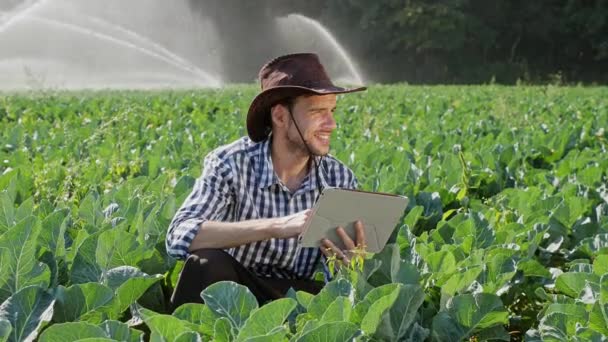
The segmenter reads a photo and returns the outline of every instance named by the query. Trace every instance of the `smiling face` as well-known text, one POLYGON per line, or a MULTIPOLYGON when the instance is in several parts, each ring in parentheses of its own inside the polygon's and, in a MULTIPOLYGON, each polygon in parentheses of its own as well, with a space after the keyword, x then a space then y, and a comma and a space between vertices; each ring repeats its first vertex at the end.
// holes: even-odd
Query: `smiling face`
POLYGON ((336 107, 336 95, 331 94, 327 95, 298 96, 289 106, 285 105, 278 105, 273 108, 273 135, 276 135, 284 140, 290 152, 304 155, 308 155, 308 152, 289 113, 289 107, 291 107, 291 112, 307 144, 313 154, 319 156, 326 155, 329 151, 331 134, 336 128, 336 122, 333 115, 336 107))

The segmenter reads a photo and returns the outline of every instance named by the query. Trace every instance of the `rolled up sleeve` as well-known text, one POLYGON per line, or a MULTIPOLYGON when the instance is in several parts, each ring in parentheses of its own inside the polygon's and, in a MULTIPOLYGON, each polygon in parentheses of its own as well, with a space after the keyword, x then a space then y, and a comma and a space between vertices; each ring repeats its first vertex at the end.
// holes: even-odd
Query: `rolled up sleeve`
POLYGON ((202 224, 206 221, 216 219, 223 216, 224 212, 228 206, 230 197, 230 186, 231 172, 228 162, 220 160, 217 155, 212 153, 205 158, 202 175, 198 178, 192 191, 175 215, 168 229, 165 242, 167 252, 171 257, 179 259, 186 259, 189 253, 189 248, 194 238, 197 234, 202 224))

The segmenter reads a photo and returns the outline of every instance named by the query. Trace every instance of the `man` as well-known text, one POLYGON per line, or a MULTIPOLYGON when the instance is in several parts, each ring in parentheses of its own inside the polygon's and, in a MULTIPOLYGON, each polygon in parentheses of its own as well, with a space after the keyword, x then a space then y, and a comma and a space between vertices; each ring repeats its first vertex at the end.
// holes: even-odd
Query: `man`
POLYGON ((247 118, 248 136, 213 151, 206 156, 203 171, 192 192, 175 216, 167 232, 166 246, 169 254, 177 258, 187 258, 171 300, 173 308, 187 302, 203 302, 199 294, 208 286, 221 280, 231 280, 247 286, 261 303, 284 296, 289 287, 317 294, 324 284, 311 280, 323 254, 348 263, 351 250, 366 244, 361 222, 355 224, 357 235, 354 242, 340 227, 338 233, 348 250, 342 251, 327 239, 322 240, 322 248, 304 248, 298 246, 297 239, 313 206, 324 187, 357 188, 357 182, 353 172, 336 159, 328 155, 331 133, 337 128, 333 115, 336 105, 336 94, 362 91, 366 88, 347 89, 333 86, 316 54, 292 54, 273 59, 262 67, 259 74, 262 90, 251 103, 247 118))

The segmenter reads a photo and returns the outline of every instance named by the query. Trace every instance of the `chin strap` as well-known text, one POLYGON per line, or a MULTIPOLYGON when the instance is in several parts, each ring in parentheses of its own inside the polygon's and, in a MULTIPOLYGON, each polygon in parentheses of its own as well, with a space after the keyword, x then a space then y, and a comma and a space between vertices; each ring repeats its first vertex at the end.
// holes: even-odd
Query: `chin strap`
POLYGON ((321 161, 317 163, 315 156, 312 152, 303 136, 290 108, 288 108, 288 111, 295 126, 309 154, 309 156, 314 164, 315 169, 315 173, 317 181, 317 188, 319 192, 315 200, 315 203, 323 190, 323 186, 321 184, 321 179, 319 173, 319 166, 322 164, 323 160, 323 156, 319 156, 321 157, 321 161))

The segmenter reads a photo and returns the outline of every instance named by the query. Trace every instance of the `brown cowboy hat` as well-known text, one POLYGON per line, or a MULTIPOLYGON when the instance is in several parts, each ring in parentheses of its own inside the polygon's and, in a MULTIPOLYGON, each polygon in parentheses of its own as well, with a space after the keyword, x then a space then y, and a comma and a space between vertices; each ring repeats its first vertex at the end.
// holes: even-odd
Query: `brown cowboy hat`
POLYGON ((329 78, 317 55, 313 53, 299 53, 281 56, 273 59, 264 65, 259 72, 259 76, 262 91, 255 97, 250 106, 247 117, 247 128, 250 139, 255 142, 263 141, 268 135, 271 128, 270 111, 271 107, 280 101, 290 97, 306 94, 317 95, 337 94, 363 91, 367 87, 345 88, 335 86, 329 78))

